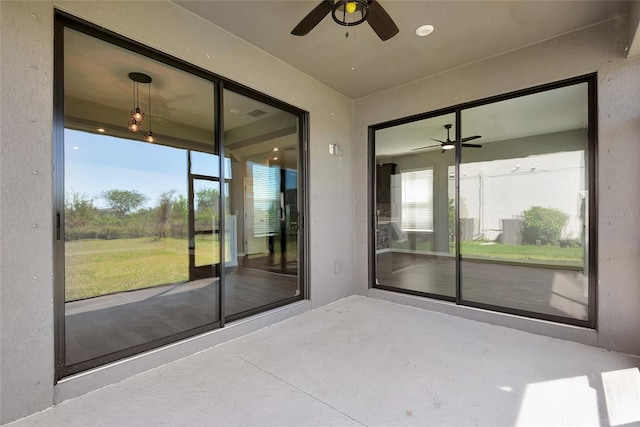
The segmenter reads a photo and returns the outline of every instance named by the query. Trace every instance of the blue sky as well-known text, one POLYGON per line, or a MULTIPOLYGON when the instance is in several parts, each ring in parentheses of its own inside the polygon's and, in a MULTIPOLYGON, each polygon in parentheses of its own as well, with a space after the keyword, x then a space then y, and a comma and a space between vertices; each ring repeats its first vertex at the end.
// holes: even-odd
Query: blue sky
POLYGON ((65 134, 65 192, 87 193, 97 207, 106 207, 104 200, 98 198, 102 191, 113 189, 126 190, 135 190, 149 196, 145 207, 153 207, 161 193, 174 189, 186 196, 187 192, 187 154, 186 150, 151 144, 103 135, 99 135, 66 129, 65 134))
MULTIPOLYGON (((186 197, 188 190, 187 159, 187 150, 146 143, 140 140, 133 140, 73 130, 65 129, 65 192, 83 193, 94 200, 94 205, 99 208, 106 208, 108 204, 98 196, 105 190, 134 190, 147 195, 148 199, 143 207, 148 208, 156 205, 160 194, 172 190, 186 197)), ((192 151, 192 169, 193 173, 211 176, 219 176, 219 161, 217 155, 192 151)), ((297 172, 288 170, 285 176, 287 188, 297 188, 297 172)), ((195 180, 196 191, 202 186, 220 188, 217 184, 195 180)), ((231 176, 231 159, 226 159, 227 179, 231 176)))

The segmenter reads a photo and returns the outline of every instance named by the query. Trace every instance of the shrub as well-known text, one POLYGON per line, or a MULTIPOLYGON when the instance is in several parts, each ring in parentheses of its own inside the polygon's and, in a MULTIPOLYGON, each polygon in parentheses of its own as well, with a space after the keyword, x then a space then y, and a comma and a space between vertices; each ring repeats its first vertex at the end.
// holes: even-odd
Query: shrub
POLYGON ((551 208, 546 208, 534 206, 523 213, 524 217, 522 235, 522 240, 524 244, 537 244, 538 240, 543 245, 555 245, 559 242, 563 228, 569 219, 569 215, 560 210, 551 208))

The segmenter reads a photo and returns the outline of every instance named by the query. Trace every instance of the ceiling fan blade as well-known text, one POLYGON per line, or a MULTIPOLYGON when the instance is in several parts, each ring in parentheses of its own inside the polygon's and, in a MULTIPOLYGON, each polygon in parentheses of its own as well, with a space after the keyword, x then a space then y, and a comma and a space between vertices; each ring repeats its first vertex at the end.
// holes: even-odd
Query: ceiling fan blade
POLYGON ((462 138, 461 142, 465 142, 476 139, 483 137, 479 135, 473 135, 475 136, 471 136, 463 138, 462 138))
POLYGON ((326 15, 332 11, 333 4, 333 0, 323 0, 320 4, 315 7, 310 13, 305 16, 291 32, 292 35, 302 36, 306 35, 318 24, 324 19, 326 15))
POLYGON ((432 138, 431 139, 433 140, 442 143, 440 144, 445 144, 448 142, 432 138))
POLYGON ((380 4, 374 0, 369 0, 368 4, 369 10, 369 14, 367 18, 367 21, 373 30, 383 42, 398 34, 399 30, 398 28, 392 19, 380 4))
POLYGON ((476 144, 470 144, 464 143, 463 142, 462 147, 477 148, 482 148, 482 145, 476 144))
POLYGON ((425 149, 435 147, 441 146, 439 145, 432 145, 430 146, 426 146, 413 149, 410 151, 416 151, 425 149))

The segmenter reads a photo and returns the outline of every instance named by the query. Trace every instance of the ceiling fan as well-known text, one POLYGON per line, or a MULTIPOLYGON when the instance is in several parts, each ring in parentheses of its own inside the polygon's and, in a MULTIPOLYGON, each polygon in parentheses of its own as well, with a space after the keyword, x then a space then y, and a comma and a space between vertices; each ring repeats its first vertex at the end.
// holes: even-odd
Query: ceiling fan
POLYGON ((324 0, 305 16, 291 32, 292 35, 303 36, 307 34, 331 12, 333 20, 340 25, 348 27, 358 25, 366 21, 381 40, 385 41, 396 35, 399 31, 398 27, 380 4, 375 0, 324 0))
MULTIPOLYGON (((452 124, 445 124, 444 126, 447 131, 447 137, 446 141, 444 141, 432 138, 431 139, 440 143, 440 145, 442 148, 442 154, 447 150, 455 148, 455 141, 450 140, 450 129, 452 128, 452 124)), ((473 135, 475 136, 466 137, 461 139, 462 147, 477 148, 482 148, 482 145, 476 144, 469 144, 465 142, 473 140, 483 137, 480 135, 473 135)), ((439 145, 431 145, 429 146, 421 147, 410 150, 412 151, 416 151, 434 147, 439 145)))

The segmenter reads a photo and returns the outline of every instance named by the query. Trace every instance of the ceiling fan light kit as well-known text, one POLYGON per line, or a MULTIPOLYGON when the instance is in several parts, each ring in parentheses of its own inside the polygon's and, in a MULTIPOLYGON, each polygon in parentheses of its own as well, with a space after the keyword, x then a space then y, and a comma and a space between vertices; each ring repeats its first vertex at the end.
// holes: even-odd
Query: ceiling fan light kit
POLYGON ((340 25, 349 27, 358 25, 366 21, 369 14, 369 8, 367 2, 364 0, 339 0, 332 6, 332 17, 334 21, 340 25), (356 20, 355 17, 350 23, 348 20, 349 16, 356 14, 356 12, 360 12, 360 18, 356 20))
POLYGON ((305 36, 314 28, 330 13, 334 21, 339 25, 348 27, 358 25, 366 21, 381 40, 385 41, 396 35, 399 31, 398 27, 380 4, 375 0, 324 0, 302 19, 290 33, 299 36, 305 36))

